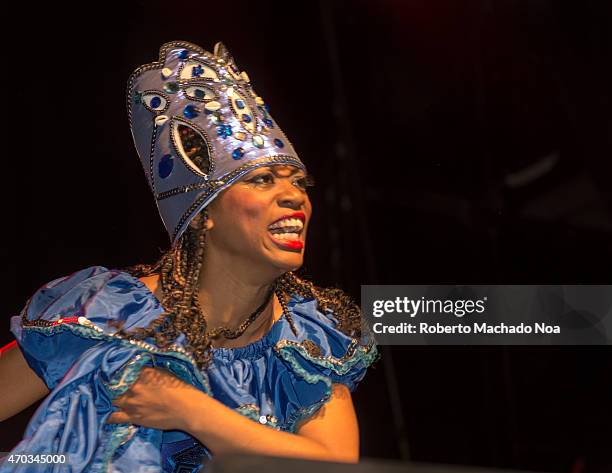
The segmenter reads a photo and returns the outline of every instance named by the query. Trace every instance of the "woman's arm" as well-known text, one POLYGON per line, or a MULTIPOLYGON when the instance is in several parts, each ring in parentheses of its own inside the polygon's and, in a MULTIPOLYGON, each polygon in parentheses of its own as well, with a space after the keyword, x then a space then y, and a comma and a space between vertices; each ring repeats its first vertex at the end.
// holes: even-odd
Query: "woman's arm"
POLYGON ((244 453, 273 456, 297 457, 340 462, 357 462, 359 457, 359 439, 357 422, 349 390, 343 385, 333 385, 331 398, 313 417, 302 423, 296 434, 278 431, 252 421, 202 392, 159 369, 145 368, 138 380, 126 394, 114 403, 122 410, 114 414, 109 421, 131 423, 164 430, 178 429, 190 433, 215 454, 244 453))
POLYGON ((12 416, 20 412, 45 396, 49 393, 47 386, 28 365, 21 351, 16 343, 13 342, 0 349, 0 421, 3 421, 12 416))
POLYGON ((245 453, 274 456, 298 457, 332 461, 357 462, 359 457, 358 428, 350 393, 346 387, 338 384, 333 386, 332 397, 314 416, 299 427, 297 434, 293 434, 274 430, 257 423, 228 408, 215 399, 207 396, 203 399, 195 397, 191 400, 195 415, 187 417, 187 431, 197 438, 214 453, 245 453))

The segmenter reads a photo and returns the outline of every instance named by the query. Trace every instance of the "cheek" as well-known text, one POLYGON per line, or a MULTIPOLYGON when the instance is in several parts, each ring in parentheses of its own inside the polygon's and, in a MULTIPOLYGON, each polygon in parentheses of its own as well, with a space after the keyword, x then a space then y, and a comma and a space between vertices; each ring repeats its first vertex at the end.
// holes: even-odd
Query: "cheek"
POLYGON ((233 192, 235 193, 224 195, 223 208, 219 209, 223 217, 220 223, 219 227, 223 227, 223 233, 233 235, 242 241, 247 240, 254 240, 261 232, 265 230, 267 223, 267 216, 268 204, 257 199, 254 199, 252 195, 245 195, 241 192, 233 192))
POLYGON ((265 221, 265 212, 267 208, 264 202, 260 202, 251 196, 241 195, 243 193, 236 193, 227 200, 227 213, 230 221, 234 221, 238 219, 242 222, 250 222, 253 224, 260 224, 265 221))

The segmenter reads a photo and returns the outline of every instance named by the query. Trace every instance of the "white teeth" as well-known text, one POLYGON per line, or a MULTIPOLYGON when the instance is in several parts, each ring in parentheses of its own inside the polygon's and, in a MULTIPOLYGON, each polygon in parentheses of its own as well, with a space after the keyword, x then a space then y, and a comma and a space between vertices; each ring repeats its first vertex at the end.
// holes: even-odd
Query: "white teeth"
POLYGON ((301 220, 296 218, 287 218, 289 219, 284 219, 280 221, 276 222, 268 227, 270 229, 282 228, 289 227, 294 227, 298 230, 301 230, 303 228, 303 224, 301 220))
POLYGON ((297 233, 279 233, 277 234, 272 234, 272 237, 278 240, 299 240, 299 234, 297 233))

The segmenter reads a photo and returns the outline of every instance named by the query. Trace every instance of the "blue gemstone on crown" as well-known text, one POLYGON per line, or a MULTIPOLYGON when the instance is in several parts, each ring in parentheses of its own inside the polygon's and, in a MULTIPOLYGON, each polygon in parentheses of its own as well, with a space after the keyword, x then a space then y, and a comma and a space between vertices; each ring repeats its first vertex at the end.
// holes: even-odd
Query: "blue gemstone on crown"
POLYGON ((179 58, 183 60, 187 59, 189 55, 189 51, 187 50, 182 50, 178 55, 179 58))
POLYGON ((244 152, 243 148, 239 147, 232 152, 232 155, 233 159, 237 160, 242 158, 244 154, 244 152))
POLYGON ((242 114, 241 119, 246 123, 250 123, 252 120, 251 116, 247 114, 242 114))
POLYGON ((194 91, 194 95, 198 98, 204 98, 205 96, 205 91, 201 89, 195 89, 194 91))
POLYGON ((161 159, 158 166, 158 173, 160 178, 164 179, 168 177, 171 173, 173 168, 174 163, 172 155, 166 153, 161 159))
POLYGON ((267 127, 272 128, 274 127, 273 122, 270 118, 264 118, 263 122, 267 127))
POLYGON ((239 99, 235 101, 236 105, 238 109, 244 109, 245 106, 244 101, 243 101, 239 99))
POLYGON ((204 72, 204 70, 202 66, 200 65, 196 65, 198 66, 193 67, 191 72, 192 76, 193 77, 197 77, 201 76, 204 72))
POLYGON ((198 108, 193 105, 188 105, 184 108, 183 113, 186 118, 192 119, 198 116, 200 112, 198 108))
POLYGON ((279 148, 283 148, 284 146, 284 142, 281 140, 277 138, 273 140, 275 141, 274 142, 275 146, 279 148))
POLYGON ((155 109, 159 107, 161 104, 161 99, 158 97, 156 96, 152 98, 150 102, 150 107, 155 109))
POLYGON ((219 137, 226 138, 232 135, 232 129, 230 125, 221 125, 217 127, 217 133, 219 137))

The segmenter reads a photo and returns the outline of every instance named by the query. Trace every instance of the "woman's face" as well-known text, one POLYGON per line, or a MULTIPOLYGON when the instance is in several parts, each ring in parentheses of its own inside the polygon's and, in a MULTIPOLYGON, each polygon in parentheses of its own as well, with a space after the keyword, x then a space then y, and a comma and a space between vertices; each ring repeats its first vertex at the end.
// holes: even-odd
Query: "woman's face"
POLYGON ((255 169, 231 186, 212 202, 208 209, 209 222, 208 245, 220 250, 231 260, 238 258, 257 268, 280 274, 298 268, 302 265, 306 238, 306 233, 312 210, 310 201, 306 192, 307 180, 305 172, 298 168, 286 165, 277 165, 255 169))

